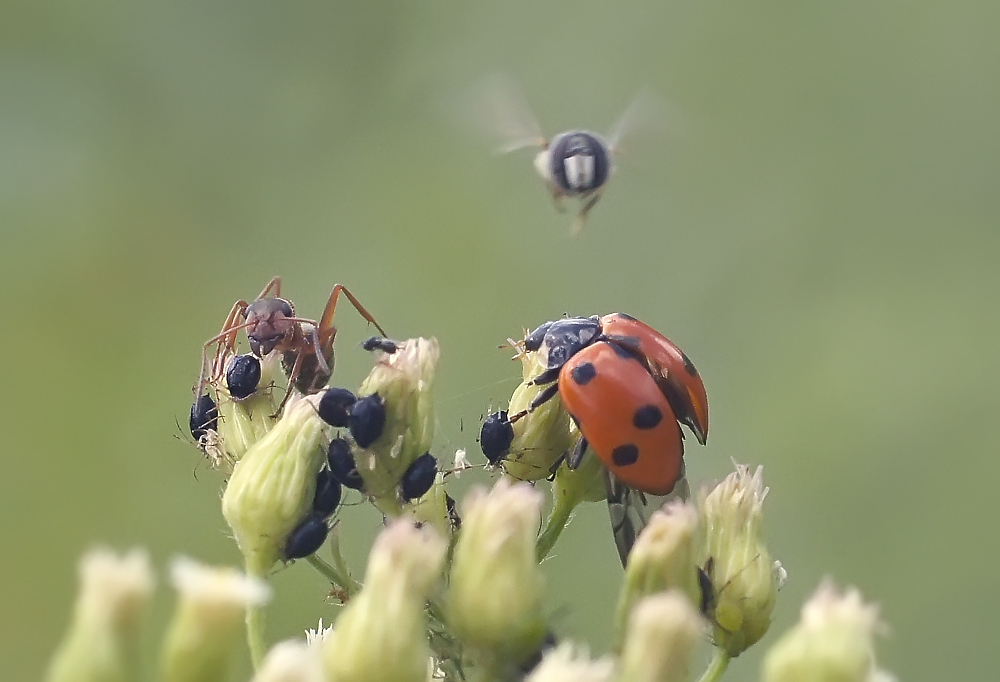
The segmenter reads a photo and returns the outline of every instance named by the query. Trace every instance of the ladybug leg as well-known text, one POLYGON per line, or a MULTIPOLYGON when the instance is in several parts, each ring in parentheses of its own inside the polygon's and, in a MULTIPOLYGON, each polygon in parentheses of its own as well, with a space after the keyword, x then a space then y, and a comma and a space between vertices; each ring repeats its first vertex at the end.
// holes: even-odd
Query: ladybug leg
POLYGON ((564 451, 549 468, 549 473, 550 475, 548 480, 552 480, 556 477, 556 473, 562 465, 562 463, 566 461, 566 454, 564 451))
POLYGON ((576 470, 580 465, 588 446, 586 438, 581 436, 566 458, 566 463, 570 470, 576 470))
POLYGON ((508 422, 514 423, 537 409, 541 405, 548 401, 558 393, 558 383, 553 383, 539 393, 533 401, 529 404, 528 408, 508 417, 508 422))
POLYGON ((536 377, 531 382, 532 385, 541 385, 550 383, 557 380, 561 370, 561 366, 557 367, 551 368, 545 370, 536 377))

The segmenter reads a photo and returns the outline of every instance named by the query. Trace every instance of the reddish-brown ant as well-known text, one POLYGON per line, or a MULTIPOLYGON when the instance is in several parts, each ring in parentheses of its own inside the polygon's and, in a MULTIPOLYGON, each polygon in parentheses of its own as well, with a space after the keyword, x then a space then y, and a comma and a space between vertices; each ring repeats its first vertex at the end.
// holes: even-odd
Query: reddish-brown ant
POLYGON ((333 288, 322 315, 318 320, 296 317, 293 303, 281 297, 281 277, 276 275, 267 285, 256 299, 250 303, 240 299, 234 304, 220 332, 203 345, 201 372, 195 393, 196 398, 203 393, 206 383, 214 383, 220 380, 227 360, 235 351, 239 329, 245 329, 252 353, 262 360, 274 351, 280 352, 283 368, 288 376, 289 390, 293 387, 303 394, 314 393, 327 384, 332 374, 334 340, 337 330, 332 323, 340 293, 344 294, 362 317, 374 325, 384 336, 385 333, 373 317, 347 288, 337 283, 333 288), (213 359, 210 353, 212 346, 216 346, 213 359))

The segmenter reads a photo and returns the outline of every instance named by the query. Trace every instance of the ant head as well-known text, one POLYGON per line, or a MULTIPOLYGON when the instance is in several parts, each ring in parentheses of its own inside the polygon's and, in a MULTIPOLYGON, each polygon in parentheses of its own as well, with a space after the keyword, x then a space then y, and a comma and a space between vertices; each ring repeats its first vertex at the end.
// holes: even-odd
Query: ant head
POLYGON ((294 333, 296 323, 292 319, 294 315, 294 308, 289 301, 279 298, 263 298, 255 301, 247 307, 245 313, 247 334, 253 353, 259 357, 263 357, 268 354, 284 340, 294 333))

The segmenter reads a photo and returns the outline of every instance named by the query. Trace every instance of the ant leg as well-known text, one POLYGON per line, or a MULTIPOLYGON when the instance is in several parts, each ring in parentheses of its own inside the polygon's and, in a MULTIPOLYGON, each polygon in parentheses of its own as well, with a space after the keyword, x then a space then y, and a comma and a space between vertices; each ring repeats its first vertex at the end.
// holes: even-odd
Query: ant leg
MULTIPOLYGON (((318 328, 312 325, 310 335, 312 340, 313 348, 315 352, 319 369, 328 376, 332 376, 332 368, 326 358, 326 348, 321 345, 318 328)), ((335 333, 335 329, 331 327, 334 333, 330 335, 330 350, 332 350, 332 340, 335 333)))
POLYGON ((593 196, 588 199, 583 205, 574 222, 571 234, 576 235, 582 231, 586 221, 587 215, 601 197, 601 193, 599 190, 594 192, 593 196))
MULTIPOLYGON (((342 292, 349 299, 359 314, 376 327, 383 336, 388 336, 371 314, 363 307, 359 301, 347 288, 340 284, 336 284, 332 290, 325 309, 318 326, 320 333, 328 329, 333 329, 332 322, 339 296, 342 292)), ((332 335, 329 343, 332 343, 332 335)))
POLYGON ((301 348, 296 354, 296 358, 291 369, 288 374, 288 381, 285 394, 272 417, 277 418, 281 413, 292 394, 292 392, 296 390, 294 384, 296 380, 301 372, 304 356, 301 348))
POLYGON ((268 283, 257 298, 257 300, 273 297, 280 297, 281 287, 281 283, 282 281, 280 276, 274 276, 268 283))
POLYGON ((220 333, 203 344, 201 367, 198 383, 195 390, 196 398, 201 396, 206 383, 209 379, 216 380, 221 373, 221 363, 224 356, 224 349, 229 349, 231 353, 235 348, 237 334, 239 329, 244 328, 246 324, 234 324, 238 318, 245 310, 248 304, 241 300, 236 302, 228 315, 220 333), (209 349, 214 343, 216 347, 215 357, 209 362, 209 349))

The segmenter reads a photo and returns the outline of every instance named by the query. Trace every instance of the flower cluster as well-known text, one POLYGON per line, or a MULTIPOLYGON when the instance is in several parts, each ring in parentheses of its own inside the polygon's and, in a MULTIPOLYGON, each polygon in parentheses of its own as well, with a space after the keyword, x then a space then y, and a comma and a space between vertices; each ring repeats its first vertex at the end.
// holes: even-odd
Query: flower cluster
MULTIPOLYGON (((432 392, 441 352, 435 339, 370 339, 363 347, 373 353, 374 367, 356 390, 329 385, 333 368, 332 310, 343 288, 335 287, 322 318, 312 321, 297 317, 275 278, 253 303, 236 305, 221 333, 207 344, 191 416, 191 434, 206 457, 227 475, 221 511, 244 558, 245 573, 176 558, 170 572, 178 597, 173 617, 161 639, 158 679, 173 682, 231 680, 242 634, 247 637, 255 682, 424 682, 430 680, 648 682, 688 681, 704 645, 714 653, 702 680, 711 682, 768 631, 785 572, 763 542, 764 471, 740 465, 723 482, 702 487, 691 500, 683 460, 682 424, 703 444, 709 430, 704 385, 687 356, 658 332, 623 314, 547 322, 516 344, 522 377, 506 408, 485 418, 479 439, 493 483, 474 487, 457 503, 446 490, 451 479, 432 453, 436 420, 432 392), (610 651, 594 659, 583 644, 568 640, 543 606, 546 586, 540 566, 581 504, 607 502, 624 571, 610 651), (269 648, 264 642, 264 609, 272 594, 267 579, 276 566, 303 559, 330 582, 332 625, 269 648), (351 522, 340 501, 347 487, 384 515, 384 527, 372 544, 363 581, 350 576, 334 526, 351 522), (243 328, 250 352, 238 353, 243 328)), ((50 665, 49 682, 122 682, 149 678, 136 644, 154 584, 149 558, 139 549, 122 555, 96 549, 82 561, 80 596, 69 628, 50 665)), ((763 673, 765 682, 812 679, 876 682, 890 678, 876 666, 872 639, 880 630, 877 612, 853 589, 844 594, 825 582, 794 626, 767 653, 763 673)), ((467 468, 464 451, 458 451, 455 468, 467 468)), ((344 293, 370 321, 375 322, 349 293, 344 293)))

